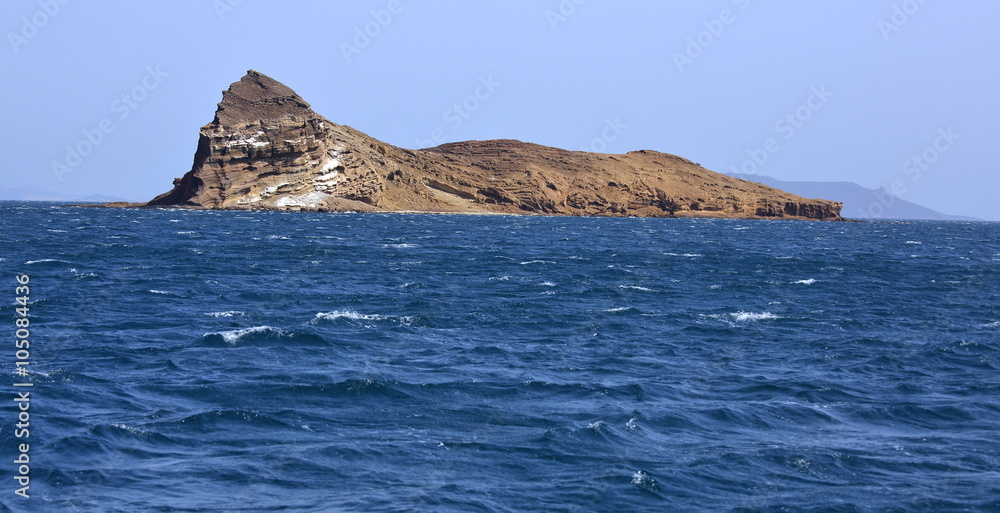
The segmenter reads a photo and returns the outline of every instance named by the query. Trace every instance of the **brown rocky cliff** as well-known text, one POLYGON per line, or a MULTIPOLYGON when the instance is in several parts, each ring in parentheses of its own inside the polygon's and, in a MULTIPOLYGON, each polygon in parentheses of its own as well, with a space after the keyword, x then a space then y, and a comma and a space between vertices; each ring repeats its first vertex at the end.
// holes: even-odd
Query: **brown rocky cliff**
POLYGON ((224 92, 214 120, 202 128, 192 170, 175 180, 173 189, 149 202, 147 206, 178 206, 194 208, 336 211, 394 211, 527 213, 557 215, 840 219, 841 203, 808 199, 710 171, 681 157, 652 151, 639 151, 621 155, 574 152, 511 140, 471 141, 412 151, 388 145, 349 127, 331 122, 319 115, 289 87, 253 70, 224 92))
POLYGON ((182 178, 175 180, 173 190, 152 200, 149 206, 183 206, 215 209, 238 208, 291 208, 319 203, 328 196, 377 202, 380 179, 369 170, 357 169, 372 162, 361 162, 375 157, 371 148, 357 147, 357 133, 350 128, 338 126, 312 111, 311 107, 288 87, 252 69, 224 93, 213 121, 202 127, 192 169, 182 178))

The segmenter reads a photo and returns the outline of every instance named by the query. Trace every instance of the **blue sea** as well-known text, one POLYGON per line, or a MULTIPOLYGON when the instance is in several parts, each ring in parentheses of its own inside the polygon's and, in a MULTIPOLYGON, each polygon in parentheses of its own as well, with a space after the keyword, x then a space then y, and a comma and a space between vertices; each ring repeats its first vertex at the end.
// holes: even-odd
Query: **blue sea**
POLYGON ((0 431, 0 506, 17 512, 919 512, 1000 511, 1000 224, 947 222, 863 223, 498 216, 333 214, 75 208, 52 204, 0 202, 0 254, 8 327, 0 431), (15 349, 18 275, 30 277, 30 372, 18 376, 15 349), (30 443, 30 499, 17 495, 19 444, 30 443), (16 437, 19 403, 10 399, 30 389, 30 438, 16 437))

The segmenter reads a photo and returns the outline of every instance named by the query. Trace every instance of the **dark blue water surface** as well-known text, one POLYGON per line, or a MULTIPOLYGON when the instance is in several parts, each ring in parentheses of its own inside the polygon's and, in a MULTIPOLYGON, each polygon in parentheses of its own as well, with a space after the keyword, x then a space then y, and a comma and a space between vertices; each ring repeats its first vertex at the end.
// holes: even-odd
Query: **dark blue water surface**
POLYGON ((13 511, 184 512, 561 512, 764 511, 901 512, 1000 511, 1000 223, 834 223, 417 215, 378 215, 82 209, 38 203, 3 203, 1 265, 8 320, 3 395, 14 397, 15 275, 30 274, 31 364, 31 499, 15 496, 16 404, 6 398, 0 421, 0 503, 13 511))

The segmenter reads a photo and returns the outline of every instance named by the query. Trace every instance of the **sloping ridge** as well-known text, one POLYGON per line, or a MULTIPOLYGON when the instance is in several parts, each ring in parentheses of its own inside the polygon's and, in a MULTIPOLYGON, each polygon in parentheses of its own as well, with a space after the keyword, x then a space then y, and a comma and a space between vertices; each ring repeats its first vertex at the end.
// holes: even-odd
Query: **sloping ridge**
POLYGON ((225 92, 212 122, 202 127, 191 171, 174 181, 174 188, 144 205, 152 207, 164 206, 209 209, 495 213, 525 213, 555 215, 687 217, 778 218, 840 220, 841 203, 797 196, 770 187, 712 172, 686 159, 673 155, 646 150, 617 155, 570 151, 512 140, 466 141, 420 150, 408 150, 389 145, 344 125, 338 125, 315 113, 292 89, 252 69, 225 92))

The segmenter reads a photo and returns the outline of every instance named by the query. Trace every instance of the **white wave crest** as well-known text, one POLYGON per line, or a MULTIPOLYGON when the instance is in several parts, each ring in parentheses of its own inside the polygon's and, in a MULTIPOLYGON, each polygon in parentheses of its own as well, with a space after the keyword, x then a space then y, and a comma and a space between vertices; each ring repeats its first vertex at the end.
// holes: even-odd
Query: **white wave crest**
POLYGON ((63 260, 53 259, 41 259, 39 260, 30 260, 24 263, 26 265, 30 265, 42 263, 63 263, 68 264, 69 262, 63 260))
POLYGON ((216 335, 221 336, 226 343, 234 345, 240 340, 248 335, 264 333, 273 333, 279 335, 286 333, 282 330, 268 326, 258 326, 256 327, 246 328, 214 333, 206 333, 205 336, 216 335))
POLYGON ((220 317, 227 317, 240 316, 247 315, 243 312, 239 311, 226 311, 224 312, 209 312, 205 314, 206 316, 219 318, 220 317))
POLYGON ((116 423, 111 425, 112 427, 137 435, 143 435, 148 434, 141 429, 120 423, 116 423))
POLYGON ((792 283, 797 284, 811 285, 817 282, 817 280, 810 278, 811 279, 799 280, 792 283))
POLYGON ((635 290, 645 292, 654 292, 656 290, 641 286, 629 285, 619 285, 618 288, 620 289, 635 290))
POLYGON ((734 313, 722 314, 716 314, 708 315, 705 317, 724 321, 730 323, 740 323, 782 319, 780 317, 770 312, 753 312, 739 311, 734 313))
POLYGON ((337 311, 318 313, 311 322, 316 323, 322 321, 334 321, 340 319, 346 319, 358 321, 388 321, 399 322, 403 324, 411 324, 414 318, 407 316, 388 316, 376 314, 364 314, 350 310, 335 310, 337 311))
POLYGON ((655 480, 645 472, 640 470, 633 474, 631 482, 634 486, 635 485, 648 488, 649 487, 655 487, 655 480))
POLYGON ((740 311, 729 315, 732 319, 738 322, 749 322, 767 320, 775 320, 780 319, 780 317, 767 311, 759 313, 740 311))

